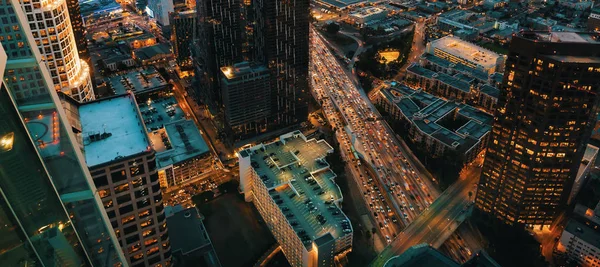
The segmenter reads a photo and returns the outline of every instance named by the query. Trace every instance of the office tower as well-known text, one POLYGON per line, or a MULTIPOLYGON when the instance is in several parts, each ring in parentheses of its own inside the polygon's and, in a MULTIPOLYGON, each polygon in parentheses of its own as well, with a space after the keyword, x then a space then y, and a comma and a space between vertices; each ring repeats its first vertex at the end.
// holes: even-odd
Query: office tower
POLYGON ((85 26, 81 14, 79 0, 66 0, 68 9, 69 15, 71 22, 78 52, 81 59, 86 60, 90 58, 87 46, 87 39, 85 33, 85 26))
POLYGON ((197 1, 196 5, 198 18, 197 39, 194 45, 193 53, 196 78, 199 83, 199 98, 215 113, 220 112, 222 107, 222 101, 220 91, 218 85, 220 68, 226 66, 231 66, 235 63, 242 61, 242 47, 240 17, 240 4, 239 0, 209 0, 207 1, 197 1))
POLYGON ((336 176, 324 159, 326 155, 333 152, 333 148, 324 140, 308 139, 298 130, 281 136, 279 140, 268 144, 260 144, 239 152, 240 189, 243 193, 246 201, 252 201, 268 226, 281 248, 291 266, 334 266, 335 261, 351 251, 353 231, 348 219, 341 210, 342 195, 334 180, 336 176))
POLYGON ((196 10, 189 10, 181 12, 171 13, 170 17, 172 29, 172 37, 174 52, 178 63, 180 67, 191 67, 192 65, 190 47, 191 43, 195 38, 197 22, 196 10))
POLYGON ((242 62, 229 67, 221 67, 221 84, 224 108, 224 117, 227 128, 235 139, 239 139, 245 136, 261 133, 267 131, 268 120, 270 113, 270 100, 271 87, 270 72, 264 65, 257 65, 247 62, 242 62))
MULTIPOLYGON (((34 40, 25 15, 18 0, 0 2, 0 21, 4 21, 3 33, 1 43, 7 54, 6 67, 2 72, 4 76, 2 80, 15 108, 5 102, 10 99, 4 95, 0 96, 0 106, 8 115, 2 117, 0 124, 2 128, 15 133, 12 142, 17 158, 3 158, 0 164, 8 163, 10 168, 1 168, 3 174, 12 179, 19 178, 18 185, 12 187, 8 184, 0 186, 2 190, 25 190, 19 197, 22 201, 21 208, 27 208, 26 214, 32 217, 19 222, 23 228, 23 221, 29 221, 26 231, 29 236, 38 234, 45 229, 63 228, 64 238, 57 232, 48 232, 46 237, 39 235, 39 241, 49 237, 50 246, 60 247, 67 242, 74 244, 71 227, 77 234, 80 244, 76 248, 85 250, 90 264, 94 266, 123 266, 126 262, 102 205, 97 191, 83 160, 81 148, 72 132, 64 110, 52 86, 52 81, 48 69, 44 64, 40 65, 41 57, 34 40), (51 211, 56 209, 52 195, 57 193, 70 221, 64 220, 59 213, 51 211), (37 154, 21 151, 27 148, 26 142, 32 142, 37 154), (54 219, 35 218, 53 212, 54 219), (39 212, 30 204, 34 202, 42 208, 39 212), (45 222, 48 228, 36 227, 39 222, 45 222), (19 127, 27 127, 26 133, 19 127), (25 164, 26 168, 19 168, 20 164, 25 164), (42 201, 43 195, 47 198, 47 202, 42 201), (51 177, 44 183, 44 177, 51 177), (49 190, 49 182, 54 189, 49 190), (39 168, 42 162, 45 169, 39 168), (29 176, 32 182, 25 181, 29 176), (23 121, 14 122, 16 118, 23 121), (23 174, 17 173, 18 168, 23 174), (24 137, 27 132, 30 136, 24 137), (38 183, 39 189, 34 185, 38 183)), ((66 251, 58 253, 73 259, 75 254, 65 247, 66 251)), ((6 150, 6 140, 1 147, 6 150)), ((15 266, 11 264, 0 264, 4 266, 15 266)), ((7 198, 12 197, 4 192, 7 198)), ((13 157, 9 153, 5 157, 13 157)))
POLYGON ((600 76, 600 45, 597 34, 557 32, 525 32, 514 37, 511 43, 495 119, 476 198, 477 207, 509 224, 518 223, 531 227, 548 226, 566 203, 598 112, 598 96, 600 76))
POLYGON ((137 103, 132 93, 79 104, 72 102, 78 107, 71 109, 79 114, 80 130, 80 137, 83 143, 85 159, 115 233, 120 242, 124 254, 130 266, 169 266, 171 261, 171 253, 158 174, 155 152, 151 147, 137 103))
POLYGON ((34 266, 43 264, 47 266, 75 266, 90 265, 89 259, 81 248, 81 243, 62 203, 25 128, 2 80, 6 61, 4 50, 0 46, 0 115, 3 119, 0 123, 0 171, 0 226, 0 234, 2 238, 0 245, 0 266, 34 266))
POLYGON ((274 125, 282 126, 296 124, 307 119, 309 91, 308 82, 309 40, 309 0, 281 1, 258 0, 254 2, 256 24, 255 31, 255 48, 257 52, 257 60, 264 63, 271 71, 273 81, 272 98, 271 102, 272 108, 271 114, 274 125))
MULTIPOLYGON (((50 72, 55 91, 61 91, 78 101, 86 101, 93 100, 95 97, 90 76, 90 70, 88 64, 79 58, 74 32, 69 15, 67 4, 65 0, 49 3, 36 0, 32 1, 21 1, 21 8, 25 11, 26 17, 29 23, 29 27, 41 54, 50 72)), ((21 95, 17 95, 17 98, 27 98, 38 93, 35 89, 20 88, 21 95)))
POLYGON ((173 0, 149 0, 147 6, 146 11, 149 16, 155 19, 160 26, 169 26, 169 13, 174 12, 174 5, 173 0))

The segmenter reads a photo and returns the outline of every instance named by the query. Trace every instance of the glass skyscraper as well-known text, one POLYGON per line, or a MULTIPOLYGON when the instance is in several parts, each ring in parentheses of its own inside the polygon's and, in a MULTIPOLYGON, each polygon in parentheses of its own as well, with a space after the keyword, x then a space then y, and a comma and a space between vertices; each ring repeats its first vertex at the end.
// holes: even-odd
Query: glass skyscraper
POLYGON ((96 189, 83 159, 81 143, 77 141, 63 109, 54 90, 50 73, 42 60, 23 11, 18 0, 1 0, 0 5, 0 42, 3 46, 0 74, 3 83, 0 98, 0 110, 2 117, 0 124, 0 210, 1 230, 0 247, 0 266, 31 266, 27 263, 43 262, 45 266, 123 266, 127 264, 102 205, 96 189), (25 88, 29 95, 18 95, 25 88), (3 260, 15 260, 9 264, 3 264, 3 260))

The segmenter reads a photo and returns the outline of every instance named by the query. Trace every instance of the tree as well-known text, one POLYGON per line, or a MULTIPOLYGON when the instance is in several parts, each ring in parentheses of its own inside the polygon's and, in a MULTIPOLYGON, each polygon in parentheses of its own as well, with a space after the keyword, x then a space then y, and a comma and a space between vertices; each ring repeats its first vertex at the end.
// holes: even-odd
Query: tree
POLYGON ((326 29, 327 33, 332 34, 337 34, 339 32, 340 28, 339 24, 333 23, 333 22, 326 25, 326 29))

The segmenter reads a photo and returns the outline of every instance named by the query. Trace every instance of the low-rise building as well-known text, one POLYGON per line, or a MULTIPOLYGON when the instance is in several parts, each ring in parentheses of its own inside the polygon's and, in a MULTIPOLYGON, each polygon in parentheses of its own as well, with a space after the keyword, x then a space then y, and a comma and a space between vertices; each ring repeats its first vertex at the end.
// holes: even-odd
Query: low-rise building
POLYGON ((143 47, 138 49, 135 49, 132 53, 132 57, 143 65, 153 65, 158 63, 165 62, 169 60, 174 58, 174 56, 170 49, 169 45, 162 43, 160 43, 155 45, 143 47))
POLYGON ((182 186, 193 182, 204 183, 211 185, 217 185, 226 181, 220 176, 213 175, 215 170, 214 164, 216 163, 210 150, 200 131, 192 120, 186 119, 186 115, 178 105, 176 99, 171 96, 159 98, 150 98, 138 105, 152 146, 155 151, 161 188, 167 193, 178 189, 182 186))
POLYGON ((600 31, 600 8, 595 8, 593 9, 592 9, 587 21, 587 30, 592 31, 600 31))
POLYGON ((372 6, 365 6, 367 7, 357 9, 353 11, 348 14, 348 19, 354 24, 359 27, 367 26, 372 23, 380 21, 386 18, 388 13, 386 9, 378 7, 372 6))
POLYGON ((379 105, 395 119, 405 123, 408 130, 408 134, 412 141, 418 143, 423 143, 430 156, 435 158, 444 156, 449 151, 455 152, 461 158, 463 163, 469 163, 485 148, 493 120, 493 116, 466 104, 440 98, 420 90, 416 90, 404 85, 401 85, 387 89, 381 89, 375 103, 379 105))
POLYGON ((336 174, 332 172, 325 160, 326 155, 333 152, 333 148, 323 140, 308 139, 298 131, 280 136, 278 141, 267 144, 261 144, 238 152, 240 175, 240 189, 247 201, 252 201, 282 248, 282 250, 291 266, 335 266, 335 262, 351 250, 353 231, 348 219, 341 210, 342 193, 334 181, 336 174))
POLYGON ((158 176, 155 154, 146 135, 143 122, 134 96, 130 93, 85 103, 77 107, 81 128, 79 137, 83 144, 84 156, 99 195, 130 266, 170 266, 171 254, 161 191, 158 176))
POLYGON ((106 83, 112 90, 113 94, 118 95, 126 93, 130 91, 134 93, 138 102, 143 103, 149 98, 153 97, 156 98, 168 95, 171 93, 171 86, 154 67, 150 66, 132 70, 126 73, 105 78, 106 83))
POLYGON ((453 36, 448 36, 429 42, 426 46, 426 52, 440 58, 445 59, 453 63, 460 63, 468 67, 482 71, 490 74, 504 69, 504 65, 505 57, 489 50, 465 41, 453 36))
POLYGON ((200 214, 196 208, 183 209, 180 205, 173 207, 165 207, 167 225, 171 231, 169 231, 173 257, 173 266, 190 267, 195 266, 220 267, 221 265, 206 229, 203 223, 204 217, 200 214))
POLYGON ((574 261, 577 266, 600 266, 600 209, 598 204, 594 210, 577 203, 574 210, 572 217, 565 226, 556 248, 557 251, 565 253, 571 261, 574 261))

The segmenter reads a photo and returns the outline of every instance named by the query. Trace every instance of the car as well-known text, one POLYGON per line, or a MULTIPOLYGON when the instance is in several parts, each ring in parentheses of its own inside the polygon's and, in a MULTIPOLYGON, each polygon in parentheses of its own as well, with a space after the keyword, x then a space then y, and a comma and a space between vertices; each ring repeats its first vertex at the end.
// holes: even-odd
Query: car
POLYGON ((391 239, 387 234, 386 237, 387 243, 391 243, 391 239))

